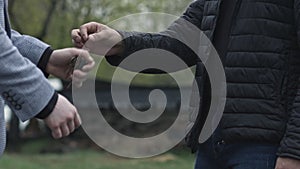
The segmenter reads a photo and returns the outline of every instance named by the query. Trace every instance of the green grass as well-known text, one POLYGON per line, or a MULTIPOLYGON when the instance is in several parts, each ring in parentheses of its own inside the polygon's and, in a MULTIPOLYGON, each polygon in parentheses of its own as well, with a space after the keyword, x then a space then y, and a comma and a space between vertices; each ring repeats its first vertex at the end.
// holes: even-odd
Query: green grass
POLYGON ((37 148, 43 144, 39 142, 37 143, 33 143, 27 144, 22 150, 27 153, 23 153, 19 154, 5 153, 0 162, 0 169, 192 169, 194 161, 194 156, 186 150, 173 150, 163 155, 157 157, 145 159, 128 159, 117 157, 108 153, 101 151, 97 151, 89 149, 83 150, 79 150, 72 152, 60 155, 54 154, 40 154, 36 152, 37 148))

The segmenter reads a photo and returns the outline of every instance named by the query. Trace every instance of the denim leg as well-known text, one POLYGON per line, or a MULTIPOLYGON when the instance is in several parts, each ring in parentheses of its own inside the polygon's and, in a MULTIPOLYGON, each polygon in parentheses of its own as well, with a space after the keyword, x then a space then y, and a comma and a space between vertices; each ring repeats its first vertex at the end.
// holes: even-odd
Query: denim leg
POLYGON ((226 143, 222 138, 219 127, 213 134, 209 140, 199 146, 195 167, 195 169, 274 169, 276 164, 277 157, 276 154, 278 150, 278 145, 263 143, 244 142, 232 143, 226 143))
POLYGON ((222 169, 221 165, 217 157, 216 151, 215 151, 212 139, 210 139, 205 143, 201 145, 200 146, 198 150, 197 156, 196 158, 195 169, 222 169))
POLYGON ((199 152, 198 151, 195 165, 195 169, 221 169, 218 164, 217 162, 216 164, 216 160, 215 160, 208 155, 207 155, 203 153, 199 152))
POLYGON ((274 169, 275 167, 276 162, 277 158, 276 153, 278 148, 279 147, 274 145, 260 144, 252 144, 243 143, 239 144, 234 144, 226 146, 226 150, 223 153, 224 164, 226 165, 226 169, 274 169))

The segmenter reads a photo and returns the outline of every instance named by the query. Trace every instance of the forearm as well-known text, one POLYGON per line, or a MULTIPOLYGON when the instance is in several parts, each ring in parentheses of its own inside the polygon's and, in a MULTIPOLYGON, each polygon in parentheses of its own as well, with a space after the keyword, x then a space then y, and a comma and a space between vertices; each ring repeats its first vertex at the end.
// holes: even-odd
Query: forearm
MULTIPOLYGON (((170 36, 159 33, 156 34, 152 33, 127 32, 124 31, 119 31, 123 38, 123 43, 122 47, 119 47, 119 51, 123 51, 118 55, 110 56, 105 57, 110 64, 117 66, 126 58, 132 54, 136 52, 141 51, 145 49, 158 50, 163 50, 173 54, 176 57, 178 57, 184 61, 187 66, 185 67, 178 67, 171 71, 178 71, 186 68, 195 65, 198 59, 197 56, 189 47, 178 40, 173 38, 170 36)), ((154 70, 148 70, 142 72, 144 73, 165 73, 160 71, 152 69, 154 70)), ((160 62, 160 60, 157 61, 160 62)), ((131 68, 125 68, 130 69, 131 68)), ((163 57, 165 56, 160 56, 163 57)))
POLYGON ((33 64, 37 65, 38 68, 43 71, 44 74, 47 78, 48 74, 46 71, 46 66, 49 59, 53 51, 50 47, 50 46, 39 40, 33 37, 25 35, 22 35, 17 32, 13 30, 12 31, 12 35, 11 39, 13 44, 18 50, 23 57, 25 57, 30 60, 33 64))
POLYGON ((55 91, 54 90, 44 77, 42 73, 31 61, 26 58, 22 56, 18 49, 13 45, 10 39, 6 36, 5 32, 1 27, 0 32, 0 39, 1 43, 0 50, 1 51, 0 56, 1 63, 0 70, 0 75, 1 79, 0 84, 0 92, 2 96, 10 108, 17 114, 20 119, 24 121, 34 117, 40 113, 46 108, 49 114, 54 107, 48 105, 55 95, 55 91))
MULTIPOLYGON (((201 32, 200 29, 202 18, 203 5, 203 1, 199 0, 191 4, 183 15, 164 31, 159 33, 148 33, 132 32, 118 31, 122 36, 123 44, 119 51, 123 51, 122 54, 117 55, 111 56, 106 57, 109 63, 116 66, 120 64, 125 58, 134 53, 141 50, 146 49, 161 49, 170 52, 184 61, 188 67, 195 65, 199 58, 195 52, 199 52, 192 49, 191 50, 191 46, 200 46, 200 35, 198 38, 198 32, 201 32), (191 25, 197 32, 189 32, 191 25)), ((187 67, 178 67, 178 71, 187 67)))
MULTIPOLYGON (((299 64, 300 64, 299 56, 297 57, 291 57, 290 61, 289 70, 293 70, 293 74, 289 75, 290 81, 291 82, 289 88, 293 97, 293 98, 290 99, 293 101, 289 107, 288 117, 285 134, 281 142, 280 147, 278 152, 278 156, 282 157, 286 157, 300 160, 300 94, 299 96, 300 90, 300 68, 299 64)), ((298 46, 298 52, 300 49, 300 2, 299 0, 295 0, 294 2, 295 22, 295 27, 297 32, 298 46)))
POLYGON ((289 88, 294 94, 293 102, 289 105, 289 109, 288 107, 289 112, 287 112, 288 119, 286 124, 286 128, 284 136, 281 141, 277 156, 281 157, 285 157, 292 158, 300 160, 300 144, 299 146, 300 138, 300 98, 299 94, 300 90, 300 69, 297 67, 295 67, 295 74, 292 76, 290 81, 294 81, 290 84, 289 88))

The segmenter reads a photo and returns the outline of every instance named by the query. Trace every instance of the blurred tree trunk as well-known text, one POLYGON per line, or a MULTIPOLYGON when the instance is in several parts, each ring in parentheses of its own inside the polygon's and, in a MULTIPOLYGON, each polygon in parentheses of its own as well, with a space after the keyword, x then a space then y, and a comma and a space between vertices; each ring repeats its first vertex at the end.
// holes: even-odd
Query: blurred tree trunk
POLYGON ((47 13, 46 18, 43 23, 42 28, 40 33, 37 37, 40 39, 44 39, 46 36, 48 31, 49 25, 51 21, 53 15, 54 15, 56 7, 59 1, 60 0, 51 0, 51 3, 47 13))
POLYGON ((21 33, 22 33, 22 29, 20 25, 17 21, 16 16, 13 11, 14 11, 15 2, 16 2, 15 0, 11 0, 9 1, 8 10, 11 20, 10 18, 10 21, 15 28, 17 30, 21 33))
MULTIPOLYGON (((64 38, 66 38, 66 34, 65 36, 66 31, 68 31, 65 24, 60 24, 58 29, 60 30, 59 33, 60 34, 58 38, 59 39, 58 42, 58 46, 62 46, 66 45, 64 43, 64 38)), ((61 18, 64 20, 67 20, 67 12, 69 12, 68 9, 67 5, 68 7, 68 5, 66 0, 62 0, 61 3, 61 5, 59 9, 61 14, 61 18)))
POLYGON ((76 28, 81 25, 78 24, 80 24, 79 21, 80 15, 81 17, 81 12, 80 7, 84 5, 84 0, 79 0, 79 9, 78 9, 75 11, 73 17, 74 15, 73 19, 74 17, 72 27, 75 28, 76 28))

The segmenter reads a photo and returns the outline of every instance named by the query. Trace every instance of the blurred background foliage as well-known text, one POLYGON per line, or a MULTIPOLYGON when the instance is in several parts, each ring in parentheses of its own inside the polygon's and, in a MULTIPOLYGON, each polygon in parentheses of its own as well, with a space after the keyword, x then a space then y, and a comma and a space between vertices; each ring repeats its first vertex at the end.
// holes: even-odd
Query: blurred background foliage
MULTIPOLYGON (((71 30, 78 27, 83 24, 92 21, 96 21, 102 23, 107 24, 121 17, 137 13, 146 12, 160 12, 180 16, 192 0, 153 0, 149 1, 143 0, 64 0, 9 0, 9 9, 11 22, 14 28, 21 33, 31 35, 40 39, 50 44, 55 49, 73 46, 72 45, 70 35, 71 30)), ((142 86, 176 86, 176 83, 170 75, 139 75, 133 80, 132 84, 142 86)), ((115 69, 104 60, 101 63, 98 70, 97 76, 99 80, 110 81, 115 69)), ((190 77, 186 77, 184 71, 174 74, 177 76, 188 85, 191 83, 190 77)), ((126 74, 131 73, 124 70, 124 79, 126 79, 126 74)), ((121 78, 119 82, 123 82, 121 78)))

